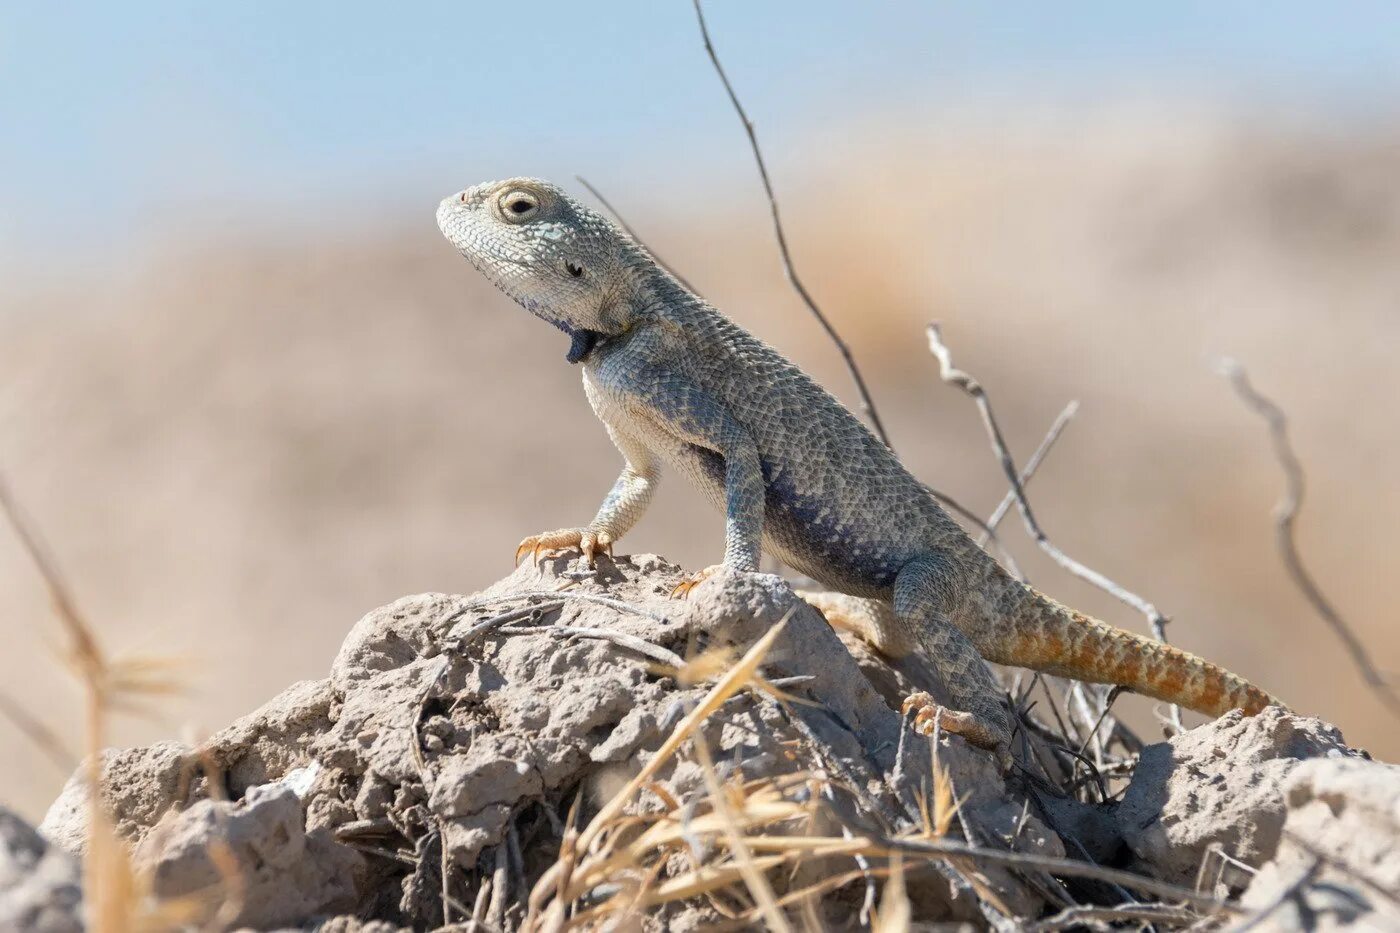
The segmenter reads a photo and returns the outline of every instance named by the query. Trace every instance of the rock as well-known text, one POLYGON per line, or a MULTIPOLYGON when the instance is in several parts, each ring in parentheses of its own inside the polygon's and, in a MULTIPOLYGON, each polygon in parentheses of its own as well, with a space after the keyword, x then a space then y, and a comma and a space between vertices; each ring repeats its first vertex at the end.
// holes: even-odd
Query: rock
POLYGON ((333 689, 328 680, 298 682, 252 713, 211 737, 204 745, 205 761, 225 771, 224 793, 237 798, 250 787, 271 782, 292 769, 305 766, 313 760, 309 747, 311 739, 329 729, 333 689))
MULTIPOLYGON (((1285 784, 1304 762, 1315 759, 1364 760, 1364 754, 1347 747, 1338 729, 1317 719, 1302 717, 1271 707, 1255 717, 1245 717, 1238 711, 1145 749, 1116 816, 1123 837, 1143 866, 1156 877, 1190 886, 1194 883, 1210 848, 1217 845, 1228 856, 1252 867, 1259 867, 1275 855, 1287 809, 1285 784)), ((1250 875, 1226 863, 1209 865, 1212 877, 1218 868, 1227 887, 1238 890, 1248 883, 1250 875)))
POLYGON ((76 859, 47 841, 29 825, 7 809, 0 807, 0 929, 17 933, 80 933, 83 928, 81 909, 80 869, 76 859))
POLYGON ((312 916, 352 910, 358 901, 356 879, 362 872, 362 859, 356 852, 334 842, 326 832, 305 833, 302 805, 293 789, 285 785, 253 786, 239 802, 203 800, 180 812, 173 812, 147 834, 135 853, 135 865, 149 874, 154 895, 167 899, 198 898, 207 905, 207 919, 228 902, 234 906, 231 923, 263 928, 300 923, 312 916))
POLYGON ((1336 929, 1371 930, 1400 930, 1400 908, 1394 893, 1400 890, 1400 767, 1354 758, 1308 760, 1294 769, 1285 786, 1286 813, 1276 857, 1259 871, 1242 898, 1243 906, 1259 911, 1277 905, 1268 917, 1274 928, 1283 930, 1336 929), (1296 890, 1296 898, 1283 897, 1296 890))
MULTIPOLYGON (((195 766, 187 747, 179 743, 167 741, 141 748, 105 750, 102 755, 101 780, 103 800, 109 811, 118 837, 130 843, 138 842, 149 828, 155 825, 166 812, 190 798, 195 766)), ((38 829, 45 837, 71 854, 82 856, 86 847, 88 794, 86 770, 84 765, 76 771, 47 812, 38 829)))

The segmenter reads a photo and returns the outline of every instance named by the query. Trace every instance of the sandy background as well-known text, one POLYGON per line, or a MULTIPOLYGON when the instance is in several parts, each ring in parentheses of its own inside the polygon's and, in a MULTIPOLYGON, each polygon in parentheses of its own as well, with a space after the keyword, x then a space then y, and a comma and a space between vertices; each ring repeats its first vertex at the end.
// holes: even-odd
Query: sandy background
MULTIPOLYGON (((1391 759, 1400 754, 1396 725, 1367 694, 1341 649, 1288 583, 1273 550, 1270 510, 1282 486, 1262 429, 1209 366, 1223 352, 1246 360, 1259 387, 1287 406, 1311 485, 1299 535, 1308 562, 1386 670, 1400 669, 1393 587, 1400 522, 1397 347, 1400 323, 1400 120, 1322 129, 1139 102, 1075 117, 950 127, 930 136, 891 125, 838 126, 776 160, 794 250, 807 281, 861 359, 896 447, 919 477, 987 513, 1003 490, 971 403, 939 382, 921 334, 925 320, 940 319, 959 363, 987 384, 1019 457, 1027 456, 1061 406, 1077 397, 1082 411, 1031 488, 1041 522, 1060 545, 1174 615, 1172 640, 1251 677, 1303 710, 1337 721, 1351 740, 1391 759)), ((171 238, 134 268, 85 269, 0 294, 0 464, 51 544, 108 647, 184 656, 192 691, 163 704, 157 718, 120 720, 119 742, 200 735, 251 709, 295 679, 322 676, 344 634, 361 614, 406 592, 475 590, 504 574, 520 536, 588 519, 617 472, 617 457, 587 407, 561 337, 499 296, 439 238, 430 202, 415 196, 330 230, 279 224, 171 238)), ((754 178, 684 177, 689 203, 656 201, 619 179, 593 178, 666 258, 730 315, 784 351, 849 401, 853 395, 839 360, 783 282, 754 178)), ((0 688, 65 736, 77 735, 78 692, 57 658, 61 640, 37 579, 7 533, 0 535, 0 688)), ((621 549, 657 552, 697 568, 718 559, 722 524, 677 477, 621 549)), ((0 719, 0 799, 38 815, 64 777, 0 719)), ((1142 630, 1142 619, 1048 566, 1009 522, 1006 535, 1042 589, 1120 624, 1142 630)), ((482 179, 443 178, 440 195, 482 179)))

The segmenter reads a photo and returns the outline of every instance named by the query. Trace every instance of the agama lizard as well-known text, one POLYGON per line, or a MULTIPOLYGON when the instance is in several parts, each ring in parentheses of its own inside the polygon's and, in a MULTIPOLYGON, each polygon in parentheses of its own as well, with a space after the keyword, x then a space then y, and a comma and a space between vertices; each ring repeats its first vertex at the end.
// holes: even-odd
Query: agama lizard
MULTIPOLYGON (((1089 681, 1113 684, 1215 716, 1237 707, 1253 715, 1275 700, 1242 678, 1186 652, 1085 616, 1018 582, 974 542, 895 456, 859 419, 794 364, 728 319, 663 269, 636 240, 550 183, 528 177, 473 186, 442 201, 436 216, 442 232, 496 287, 571 338, 567 361, 581 365, 585 394, 626 463, 590 524, 526 537, 516 554, 577 547, 588 561, 632 529, 653 496, 663 463, 686 475, 727 517, 723 567, 757 573, 761 549, 839 593, 811 600, 890 656, 920 652, 943 674, 953 709, 937 705, 924 693, 910 697, 919 731, 930 732, 935 722, 980 746, 1006 750, 1011 735, 1009 711, 986 660, 1089 681)), ((678 589, 686 590, 718 568, 711 566, 678 589)))

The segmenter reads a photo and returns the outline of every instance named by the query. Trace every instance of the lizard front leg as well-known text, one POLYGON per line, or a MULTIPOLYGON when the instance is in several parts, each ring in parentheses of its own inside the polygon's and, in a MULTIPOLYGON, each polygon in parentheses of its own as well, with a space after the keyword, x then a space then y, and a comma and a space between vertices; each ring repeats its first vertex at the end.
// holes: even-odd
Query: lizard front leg
POLYGON ((692 403, 701 406, 688 412, 684 422, 692 428, 705 427, 712 429, 699 436, 710 438, 714 451, 723 458, 725 470, 725 502, 726 530, 724 563, 705 568, 685 580, 673 590, 671 596, 683 598, 697 585, 722 568, 756 573, 759 569, 764 513, 764 488, 759 453, 751 435, 726 411, 702 397, 692 399, 692 403))
MULTIPOLYGON (((756 573, 759 566, 764 516, 764 484, 758 447, 751 433, 714 394, 665 364, 653 363, 630 369, 618 366, 607 373, 609 388, 620 393, 632 405, 637 419, 671 439, 696 449, 723 470, 726 531, 723 568, 756 573)), ((677 587, 672 595, 682 595, 719 568, 710 566, 677 587)))
POLYGON ((594 567, 596 550, 607 550, 636 524, 650 503, 660 478, 659 463, 653 452, 637 439, 608 424, 608 434, 626 461, 624 468, 593 519, 586 527, 568 528, 526 537, 515 551, 517 564, 523 554, 530 552, 536 562, 541 553, 558 549, 578 547, 589 567, 594 567))

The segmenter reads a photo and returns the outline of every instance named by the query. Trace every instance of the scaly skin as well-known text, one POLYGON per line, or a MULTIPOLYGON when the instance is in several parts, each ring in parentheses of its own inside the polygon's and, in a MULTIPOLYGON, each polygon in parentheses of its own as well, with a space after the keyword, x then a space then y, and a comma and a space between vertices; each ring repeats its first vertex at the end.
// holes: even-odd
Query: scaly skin
POLYGON ((724 567, 756 573, 761 550, 838 592, 808 600, 856 629, 887 655, 919 652, 936 663, 952 695, 953 710, 938 707, 924 694, 911 697, 922 732, 936 722, 979 745, 1006 750, 1011 721, 1001 692, 985 661, 1017 665, 1092 682, 1111 683, 1215 716, 1237 707, 1253 715, 1274 700, 1241 678, 1190 654, 1081 615, 1013 579, 946 514, 935 498, 855 416, 798 368, 681 285, 628 235, 548 182, 521 177, 472 187, 442 201, 436 216, 446 238, 503 292, 571 337, 568 361, 581 364, 586 395, 625 460, 625 468, 590 524, 526 538, 518 553, 577 546, 588 559, 628 533, 653 496, 663 463, 688 477, 726 516, 724 567))

